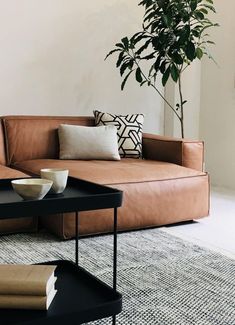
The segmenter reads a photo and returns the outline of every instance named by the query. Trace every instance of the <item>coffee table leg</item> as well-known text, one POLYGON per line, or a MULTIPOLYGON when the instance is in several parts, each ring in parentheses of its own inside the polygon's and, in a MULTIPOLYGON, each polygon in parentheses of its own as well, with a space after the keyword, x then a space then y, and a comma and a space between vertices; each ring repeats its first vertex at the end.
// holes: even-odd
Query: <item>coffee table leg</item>
MULTIPOLYGON (((114 237, 113 246, 113 288, 116 292, 117 282, 117 208, 114 208, 114 220, 113 233, 114 237)), ((112 319, 112 324, 115 325, 116 323, 116 315, 114 315, 112 319)))
POLYGON ((78 267, 78 245, 79 229, 79 214, 78 210, 75 214, 75 262, 78 267))
POLYGON ((116 290, 117 282, 117 208, 114 208, 114 220, 113 233, 114 237, 113 246, 113 289, 116 290))

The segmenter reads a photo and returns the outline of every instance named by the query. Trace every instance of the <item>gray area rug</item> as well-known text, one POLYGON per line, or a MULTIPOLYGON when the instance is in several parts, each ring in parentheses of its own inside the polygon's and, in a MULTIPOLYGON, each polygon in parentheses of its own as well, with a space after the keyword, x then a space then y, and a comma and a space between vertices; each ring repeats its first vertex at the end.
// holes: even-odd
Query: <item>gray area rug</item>
MULTIPOLYGON (((226 324, 231 325, 235 324, 235 261, 222 255, 182 240, 159 229, 141 231, 121 234, 118 237, 118 289, 123 295, 123 312, 117 318, 117 325, 153 325, 157 324, 166 325, 213 325, 226 324)), ((11 235, 0 237, 0 263, 33 263, 63 258, 73 260, 74 256, 74 240, 63 242, 48 234, 11 235)), ((103 236, 80 240, 80 264, 84 266, 109 284, 112 282, 112 236, 103 236)), ((111 324, 111 318, 94 322, 88 324, 105 325, 111 324)))

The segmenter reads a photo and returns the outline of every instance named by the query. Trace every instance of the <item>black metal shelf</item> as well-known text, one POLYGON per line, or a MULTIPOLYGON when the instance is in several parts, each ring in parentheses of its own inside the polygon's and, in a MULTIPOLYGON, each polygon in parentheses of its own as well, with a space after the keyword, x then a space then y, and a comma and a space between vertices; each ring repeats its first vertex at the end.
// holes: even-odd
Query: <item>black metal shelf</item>
POLYGON ((27 217, 31 217, 38 214, 45 215, 68 212, 75 212, 75 227, 76 231, 75 242, 75 263, 67 261, 61 261, 47 262, 50 264, 58 264, 56 271, 58 277, 57 284, 58 291, 48 311, 22 310, 0 310, 0 324, 37 325, 58 325, 63 324, 76 325, 91 321, 108 317, 112 317, 112 324, 116 323, 116 315, 121 312, 122 306, 122 295, 116 291, 117 275, 117 208, 121 206, 123 193, 119 190, 108 187, 83 180, 69 177, 67 186, 62 195, 48 195, 41 200, 33 200, 25 201, 21 199, 19 195, 14 192, 11 185, 11 179, 6 179, 0 180, 0 219, 6 219, 27 217), (78 265, 79 219, 79 212, 89 210, 106 209, 112 207, 114 211, 113 246, 113 289, 98 279, 78 265))
POLYGON ((117 292, 82 268, 69 261, 58 260, 42 264, 47 264, 58 265, 56 271, 57 280, 56 285, 57 293, 48 311, 24 310, 0 310, 0 316, 1 324, 19 324, 32 325, 41 324, 45 325, 50 324, 66 324, 75 325, 106 317, 109 317, 120 312, 122 308, 122 296, 117 292))

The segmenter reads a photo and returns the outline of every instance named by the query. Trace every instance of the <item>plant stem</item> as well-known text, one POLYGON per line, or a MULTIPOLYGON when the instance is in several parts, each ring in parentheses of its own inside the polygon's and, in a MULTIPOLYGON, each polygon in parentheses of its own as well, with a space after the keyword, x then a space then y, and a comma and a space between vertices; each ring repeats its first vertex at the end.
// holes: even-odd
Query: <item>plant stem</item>
POLYGON ((182 91, 181 78, 181 71, 179 74, 178 84, 180 99, 180 119, 181 133, 182 138, 184 138, 184 111, 183 104, 184 106, 183 101, 182 91))
POLYGON ((175 113, 179 120, 181 120, 181 118, 179 114, 178 113, 174 108, 169 102, 161 93, 154 84, 151 83, 151 86, 157 91, 160 96, 165 102, 173 111, 175 113))
MULTIPOLYGON (((174 108, 170 103, 164 96, 151 81, 150 84, 155 90, 156 90, 159 95, 164 101, 172 110, 176 115, 179 120, 181 120, 181 118, 177 111, 174 108)), ((141 73, 143 77, 146 81, 147 82, 149 82, 149 80, 145 74, 144 74, 137 61, 134 54, 132 56, 127 50, 128 55, 133 59, 137 67, 140 68, 141 72, 141 73)))

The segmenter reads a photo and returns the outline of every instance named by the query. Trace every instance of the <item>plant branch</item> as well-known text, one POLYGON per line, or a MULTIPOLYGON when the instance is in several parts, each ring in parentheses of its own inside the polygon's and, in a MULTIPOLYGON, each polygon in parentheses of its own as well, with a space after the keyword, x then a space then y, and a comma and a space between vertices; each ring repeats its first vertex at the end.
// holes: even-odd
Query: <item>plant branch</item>
POLYGON ((135 57, 134 53, 131 55, 129 51, 127 51, 128 55, 133 59, 137 67, 140 68, 142 76, 144 77, 145 81, 149 83, 150 81, 150 86, 154 88, 157 92, 159 95, 171 109, 176 115, 180 121, 181 119, 181 118, 177 111, 176 110, 158 89, 147 77, 144 73, 140 67, 140 66, 135 57))
POLYGON ((181 126, 181 135, 183 139, 184 137, 184 126, 183 128, 184 122, 184 113, 183 104, 184 106, 183 99, 182 90, 181 79, 181 75, 182 67, 181 70, 179 74, 178 85, 179 92, 180 98, 180 106, 181 116, 180 120, 181 126))
POLYGON ((180 121, 181 119, 181 118, 179 114, 178 113, 174 108, 169 102, 161 93, 154 84, 151 83, 151 86, 157 91, 159 95, 172 110, 176 115, 177 116, 180 121))

